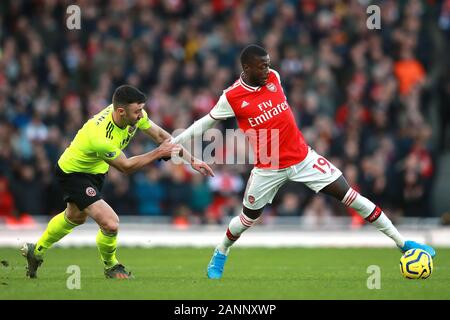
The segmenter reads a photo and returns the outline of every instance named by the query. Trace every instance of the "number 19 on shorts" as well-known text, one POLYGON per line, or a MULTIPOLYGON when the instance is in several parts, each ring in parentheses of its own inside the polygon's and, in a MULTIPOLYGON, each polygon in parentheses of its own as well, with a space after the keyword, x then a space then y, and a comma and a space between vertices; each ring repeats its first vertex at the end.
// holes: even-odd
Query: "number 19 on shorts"
POLYGON ((333 171, 332 170, 330 163, 324 158, 322 157, 318 157, 316 164, 315 162, 312 167, 317 170, 324 174, 327 172, 327 169, 325 168, 328 168, 328 171, 333 171))

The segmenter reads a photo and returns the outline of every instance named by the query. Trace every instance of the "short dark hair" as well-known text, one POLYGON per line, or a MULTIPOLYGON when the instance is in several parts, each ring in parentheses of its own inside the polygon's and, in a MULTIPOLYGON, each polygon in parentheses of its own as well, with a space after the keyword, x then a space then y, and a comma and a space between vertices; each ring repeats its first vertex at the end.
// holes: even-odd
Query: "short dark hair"
POLYGON ((240 61, 243 68, 244 64, 249 64, 251 61, 255 56, 259 57, 263 57, 268 55, 267 51, 263 48, 259 46, 254 44, 250 44, 243 49, 240 56, 240 61))
POLYGON ((129 104, 136 103, 140 104, 146 102, 147 98, 141 91, 134 87, 130 85, 123 85, 118 87, 115 91, 113 95, 112 102, 115 110, 120 106, 125 106, 129 104))

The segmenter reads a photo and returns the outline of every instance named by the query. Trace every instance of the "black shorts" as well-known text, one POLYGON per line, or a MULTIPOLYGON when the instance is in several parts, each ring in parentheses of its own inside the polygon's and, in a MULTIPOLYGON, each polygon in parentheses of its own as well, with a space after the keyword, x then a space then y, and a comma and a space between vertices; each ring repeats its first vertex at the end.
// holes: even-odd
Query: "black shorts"
POLYGON ((70 202, 75 203, 80 210, 84 210, 88 206, 102 198, 101 192, 106 174, 71 173, 64 173, 58 164, 55 165, 55 173, 58 181, 62 189, 64 200, 66 202, 70 202))

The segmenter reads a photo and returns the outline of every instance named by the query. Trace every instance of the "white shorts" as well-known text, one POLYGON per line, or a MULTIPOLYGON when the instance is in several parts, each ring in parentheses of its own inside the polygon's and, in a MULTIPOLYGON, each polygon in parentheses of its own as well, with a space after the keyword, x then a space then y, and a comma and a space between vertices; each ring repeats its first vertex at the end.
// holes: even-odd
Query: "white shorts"
POLYGON ((243 205, 249 209, 256 210, 264 207, 267 203, 271 203, 276 194, 281 186, 288 181, 302 182, 308 187, 317 193, 322 189, 336 180, 342 175, 342 172, 331 163, 323 157, 317 154, 313 149, 309 148, 308 154, 302 162, 287 168, 277 170, 263 169, 255 167, 252 171, 248 181, 243 201, 243 205))

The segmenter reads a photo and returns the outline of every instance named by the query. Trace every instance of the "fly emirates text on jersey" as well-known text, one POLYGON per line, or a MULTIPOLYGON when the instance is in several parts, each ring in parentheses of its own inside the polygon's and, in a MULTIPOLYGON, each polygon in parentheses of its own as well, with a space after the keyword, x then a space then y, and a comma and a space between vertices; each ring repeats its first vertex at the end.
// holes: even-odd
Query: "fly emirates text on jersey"
POLYGON ((258 116, 253 118, 254 117, 249 117, 248 120, 251 126, 254 127, 259 125, 269 120, 278 115, 284 111, 288 109, 288 104, 286 100, 279 104, 277 104, 274 108, 271 100, 268 100, 263 102, 257 105, 259 109, 262 113, 258 116))

